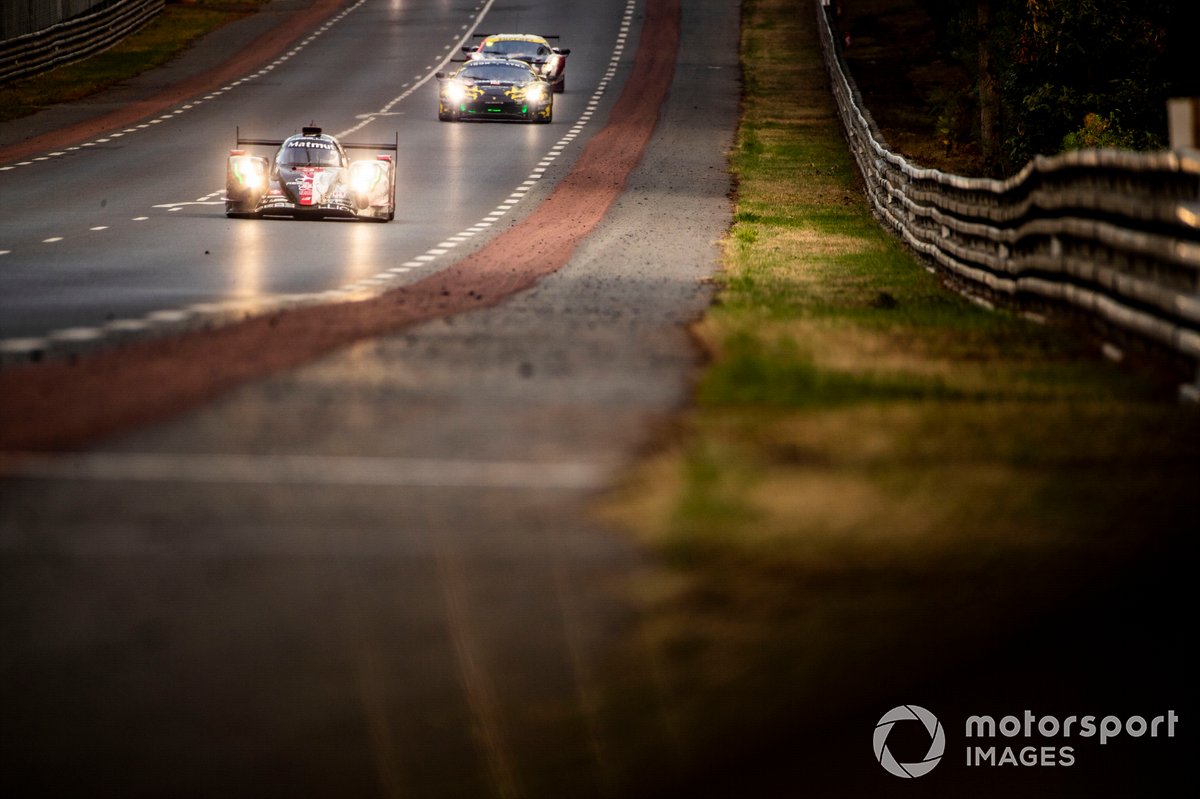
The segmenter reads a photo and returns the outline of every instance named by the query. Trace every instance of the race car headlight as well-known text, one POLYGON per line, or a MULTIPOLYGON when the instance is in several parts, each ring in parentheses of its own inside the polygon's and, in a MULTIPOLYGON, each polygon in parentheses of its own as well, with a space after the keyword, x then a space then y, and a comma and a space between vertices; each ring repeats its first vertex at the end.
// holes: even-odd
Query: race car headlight
POLYGON ((351 172, 351 183, 353 191, 359 195, 368 195, 379 178, 381 169, 373 162, 354 163, 351 172))
POLYGON ((535 83, 526 88, 524 94, 526 101, 533 103, 538 103, 543 102, 547 97, 545 84, 535 83))
POLYGON ((457 104, 466 99, 467 93, 466 87, 462 83, 453 82, 446 84, 444 91, 446 100, 453 104, 457 104))
POLYGON ((240 183, 246 188, 252 190, 258 190, 264 188, 266 183, 266 177, 262 161, 252 156, 233 158, 233 165, 234 172, 240 183))

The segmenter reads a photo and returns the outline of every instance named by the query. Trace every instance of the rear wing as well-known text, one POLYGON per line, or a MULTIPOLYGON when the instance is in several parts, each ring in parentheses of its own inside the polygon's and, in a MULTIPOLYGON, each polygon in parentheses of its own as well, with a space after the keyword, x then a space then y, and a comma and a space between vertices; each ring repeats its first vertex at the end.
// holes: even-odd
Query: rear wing
MULTIPOLYGON (((550 48, 553 52, 561 56, 567 56, 571 51, 567 48, 560 48, 556 45, 550 48)), ((471 45, 465 45, 461 47, 462 52, 469 54, 475 52, 478 46, 473 44, 471 45)), ((540 34, 541 38, 547 40, 559 40, 561 37, 557 34, 540 34)), ((484 33, 476 33, 471 36, 476 39, 484 39, 498 34, 484 33)), ((450 59, 453 61, 457 61, 461 59, 450 59)))
POLYGON ((394 152, 398 152, 398 134, 397 132, 395 141, 391 143, 367 143, 341 142, 341 146, 346 149, 383 150, 389 150, 394 152))
MULTIPOLYGON (((340 142, 342 149, 383 150, 398 152, 398 132, 396 132, 394 141, 389 143, 345 142, 340 142)), ((268 139, 241 137, 240 128, 235 130, 237 148, 247 145, 279 147, 283 145, 285 139, 268 139)), ((319 134, 320 128, 304 128, 303 133, 308 134, 312 133, 319 134)))
MULTIPOLYGON (((499 34, 494 33, 474 33, 472 38, 485 38, 499 34)), ((561 39, 560 35, 554 34, 538 34, 543 38, 548 40, 553 39, 561 39)))

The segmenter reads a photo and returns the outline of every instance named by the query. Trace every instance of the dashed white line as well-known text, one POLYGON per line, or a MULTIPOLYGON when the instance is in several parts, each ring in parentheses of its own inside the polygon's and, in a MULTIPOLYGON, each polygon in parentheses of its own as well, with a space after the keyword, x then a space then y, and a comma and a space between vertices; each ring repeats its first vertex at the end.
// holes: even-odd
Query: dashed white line
POLYGON ((96 328, 82 327, 76 327, 55 331, 46 337, 52 341, 67 342, 83 342, 94 341, 102 336, 102 331, 96 328))

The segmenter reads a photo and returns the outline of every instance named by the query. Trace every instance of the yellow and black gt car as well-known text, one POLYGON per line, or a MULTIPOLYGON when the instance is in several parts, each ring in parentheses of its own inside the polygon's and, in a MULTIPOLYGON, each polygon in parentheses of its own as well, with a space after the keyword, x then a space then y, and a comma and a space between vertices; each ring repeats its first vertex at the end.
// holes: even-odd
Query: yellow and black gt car
POLYGON ((474 119, 504 119, 543 123, 551 123, 553 115, 553 95, 551 85, 527 62, 505 59, 478 59, 466 62, 456 73, 437 72, 436 77, 440 80, 438 114, 441 121, 456 121, 474 119))
POLYGON ((483 39, 478 45, 462 47, 468 59, 501 58, 525 61, 535 68, 544 79, 550 82, 555 93, 562 93, 565 88, 565 68, 570 49, 553 46, 548 40, 559 39, 558 35, 541 35, 506 33, 491 34, 474 34, 475 38, 483 39))

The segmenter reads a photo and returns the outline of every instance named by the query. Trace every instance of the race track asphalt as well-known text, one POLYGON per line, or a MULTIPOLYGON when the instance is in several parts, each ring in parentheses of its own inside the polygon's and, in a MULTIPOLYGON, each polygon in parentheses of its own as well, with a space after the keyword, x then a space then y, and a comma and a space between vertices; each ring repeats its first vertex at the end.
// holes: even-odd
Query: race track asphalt
MULTIPOLYGON (((0 487, 0 673, 4 794, 204 796, 635 796, 620 736, 599 712, 610 648, 634 619, 625 580, 648 566, 621 535, 595 520, 590 505, 686 401, 698 354, 686 328, 705 308, 730 210, 725 154, 732 141, 738 101, 737 2, 682 3, 673 79, 647 147, 606 213, 557 270, 507 298, 339 347, 309 363, 259 377, 160 423, 109 435, 53 459, 15 462, 0 487)), ((633 68, 648 9, 671 14, 670 2, 634 2, 627 31, 624 2, 478 3, 365 2, 283 64, 150 129, 0 173, 0 190, 38 198, 3 234, 3 337, 28 340, 198 304, 269 303, 281 293, 376 293, 430 280, 537 212, 606 124, 633 68), (209 201, 220 186, 233 125, 272 134, 316 114, 331 131, 348 131, 398 97, 405 98, 349 136, 401 135, 405 204, 392 225, 227 221, 209 201), (485 27, 554 27, 572 49, 569 85, 551 126, 439 124, 432 113, 431 84, 414 85, 442 48, 474 20, 485 27), (510 205, 455 249, 437 245, 510 205), (387 69, 363 67, 367 50, 387 69), (363 280, 417 262, 371 285, 363 280), (382 30, 396 38, 366 46, 382 30)))

